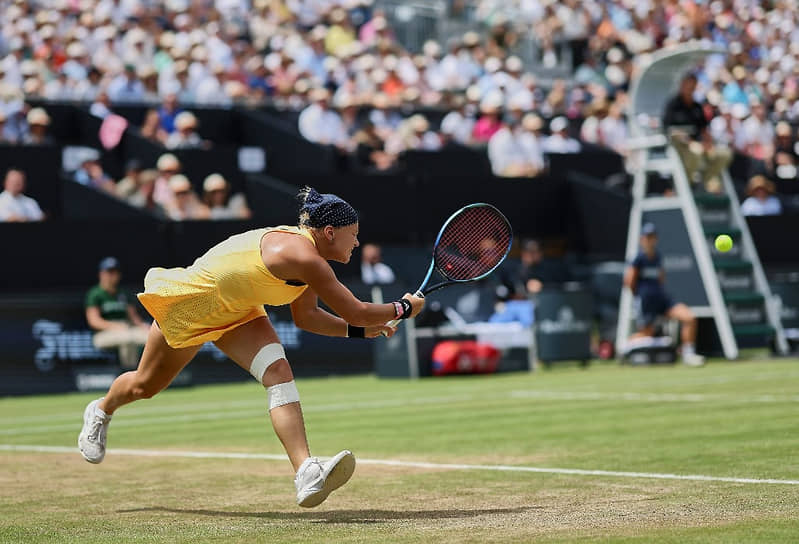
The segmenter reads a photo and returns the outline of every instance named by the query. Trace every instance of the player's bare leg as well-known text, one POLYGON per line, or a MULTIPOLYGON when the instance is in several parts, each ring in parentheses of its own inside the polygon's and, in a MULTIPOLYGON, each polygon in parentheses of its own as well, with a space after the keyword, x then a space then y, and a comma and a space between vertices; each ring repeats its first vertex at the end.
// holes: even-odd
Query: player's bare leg
POLYGON ((695 344, 697 332, 697 321, 692 311, 685 304, 679 303, 670 308, 667 313, 667 317, 680 321, 681 325, 682 357, 684 364, 691 366, 702 366, 705 358, 695 353, 695 344))
POLYGON ((214 343, 243 368, 257 376, 256 366, 267 367, 260 380, 270 395, 270 417, 274 429, 288 455, 296 474, 295 483, 298 495, 298 503, 302 506, 315 506, 324 501, 328 494, 348 481, 354 470, 355 461, 350 451, 344 450, 324 464, 310 455, 301 407, 289 363, 283 356, 275 359, 271 357, 260 365, 256 361, 265 351, 282 354, 282 347, 278 349, 279 339, 267 317, 260 317, 227 333, 214 343))
POLYGON ((154 322, 151 327, 139 366, 136 370, 123 373, 115 379, 106 395, 102 398, 91 402, 84 411, 84 425, 78 439, 79 448, 85 460, 97 464, 103 460, 105 453, 107 429, 113 413, 120 407, 139 399, 150 398, 168 386, 199 350, 201 346, 195 346, 179 349, 172 348, 167 344, 159 327, 154 322))

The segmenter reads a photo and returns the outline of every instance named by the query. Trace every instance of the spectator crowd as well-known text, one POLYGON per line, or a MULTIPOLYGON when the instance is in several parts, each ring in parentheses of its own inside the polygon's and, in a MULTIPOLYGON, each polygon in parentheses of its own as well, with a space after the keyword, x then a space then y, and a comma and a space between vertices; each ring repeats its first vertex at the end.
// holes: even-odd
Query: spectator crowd
MULTIPOLYGON (((480 32, 471 31, 441 43, 429 39, 419 51, 408 51, 399 44, 387 14, 370 0, 168 0, 162 3, 143 0, 1 0, 0 5, 0 142, 46 143, 49 119, 44 109, 27 107, 26 99, 77 100, 91 103, 92 114, 106 119, 117 103, 153 104, 139 131, 170 149, 210 146, 199 136, 197 119, 186 107, 272 104, 299 113, 298 130, 307 140, 336 147, 377 170, 390 169, 404 151, 466 146, 486 147, 495 175, 530 178, 546 168, 545 154, 578 152, 585 143, 598 144, 626 155, 627 125, 624 117, 629 83, 654 50, 698 38, 722 45, 729 54, 713 57, 698 71, 694 93, 714 142, 763 161, 772 177, 794 178, 798 156, 795 125, 799 117, 799 11, 794 0, 713 0, 708 2, 635 0, 485 0, 452 3, 467 7, 480 32), (540 52, 535 69, 555 66, 567 50, 573 70, 570 80, 539 81, 516 54, 524 36, 530 36, 540 52), (436 127, 422 114, 426 107, 448 112, 436 127)), ((146 207, 158 206, 169 217, 212 215, 216 202, 230 202, 226 187, 204 191, 224 196, 182 198, 184 182, 175 171, 168 180, 160 169, 140 171, 135 180, 113 186, 146 207)), ((92 163, 77 173, 77 181, 112 191, 112 185, 92 163)), ((223 187, 220 179, 212 178, 207 187, 223 187)))

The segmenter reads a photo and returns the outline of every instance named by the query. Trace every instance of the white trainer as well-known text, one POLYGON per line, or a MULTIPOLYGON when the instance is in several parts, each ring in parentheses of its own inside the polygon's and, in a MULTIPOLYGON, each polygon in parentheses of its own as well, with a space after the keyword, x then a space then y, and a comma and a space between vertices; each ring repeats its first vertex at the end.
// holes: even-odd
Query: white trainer
POLYGON ((705 358, 702 356, 695 353, 684 353, 682 356, 682 361, 684 365, 694 367, 699 367, 704 366, 705 362, 705 358))
POLYGON ((107 429, 112 418, 97 407, 98 404, 103 398, 92 401, 88 404, 84 412, 84 424, 81 432, 78 438, 78 444, 81 454, 88 462, 96 464, 102 462, 105 454, 107 429))
POLYGON ((345 484, 351 477, 355 469, 355 457, 349 450, 343 450, 327 462, 321 463, 316 457, 310 457, 304 461, 298 470, 295 479, 295 486, 297 490, 297 502, 299 506, 311 508, 321 504, 331 492, 345 484))

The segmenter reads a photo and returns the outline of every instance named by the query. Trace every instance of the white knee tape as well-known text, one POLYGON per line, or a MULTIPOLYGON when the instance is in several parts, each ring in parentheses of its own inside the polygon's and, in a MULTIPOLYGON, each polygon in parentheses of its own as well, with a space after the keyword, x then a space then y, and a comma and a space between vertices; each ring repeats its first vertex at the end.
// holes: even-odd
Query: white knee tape
POLYGON ((273 409, 290 403, 299 402, 299 394, 294 380, 287 382, 274 385, 267 388, 267 393, 270 412, 273 409))
POLYGON ((263 376, 270 365, 279 360, 286 358, 284 349, 282 345, 278 343, 272 343, 261 348, 255 356, 251 364, 250 373, 259 383, 263 383, 263 376))

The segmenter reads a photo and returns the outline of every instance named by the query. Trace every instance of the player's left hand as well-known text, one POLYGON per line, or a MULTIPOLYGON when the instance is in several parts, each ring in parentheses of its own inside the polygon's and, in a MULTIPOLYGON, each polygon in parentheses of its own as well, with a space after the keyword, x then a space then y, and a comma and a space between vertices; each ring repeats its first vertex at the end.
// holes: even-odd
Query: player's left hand
POLYGON ((365 327, 365 331, 364 334, 366 338, 374 338, 378 336, 382 335, 386 337, 391 337, 396 331, 396 327, 392 327, 387 325, 379 325, 375 326, 365 327))

